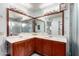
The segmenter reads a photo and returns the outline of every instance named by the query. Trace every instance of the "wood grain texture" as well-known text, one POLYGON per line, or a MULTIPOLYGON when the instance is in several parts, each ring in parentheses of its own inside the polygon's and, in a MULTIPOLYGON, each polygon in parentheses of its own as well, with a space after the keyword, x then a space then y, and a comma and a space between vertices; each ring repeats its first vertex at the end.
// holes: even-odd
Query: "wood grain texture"
POLYGON ((55 41, 43 39, 41 38, 33 38, 31 39, 22 41, 11 44, 11 55, 14 56, 28 56, 32 54, 34 53, 32 52, 36 52, 42 55, 47 56, 66 56, 66 43, 62 42, 55 41))
POLYGON ((51 41, 47 40, 43 40, 43 44, 44 42, 43 47, 43 54, 47 56, 51 56, 51 41))
POLYGON ((16 56, 24 56, 25 50, 25 46, 24 48, 25 44, 24 43, 26 42, 17 42, 19 43, 14 43, 13 46, 13 54, 11 55, 16 56))
POLYGON ((54 56, 65 56, 66 54, 66 44, 65 43, 53 41, 53 48, 52 46, 53 51, 54 52, 52 52, 54 56))

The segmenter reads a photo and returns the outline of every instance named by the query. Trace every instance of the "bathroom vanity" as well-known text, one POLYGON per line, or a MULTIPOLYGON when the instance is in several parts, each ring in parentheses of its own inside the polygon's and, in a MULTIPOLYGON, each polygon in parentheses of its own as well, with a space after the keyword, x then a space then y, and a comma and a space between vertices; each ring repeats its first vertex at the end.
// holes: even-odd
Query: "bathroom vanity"
POLYGON ((10 54, 12 56, 28 56, 35 52, 41 54, 39 55, 50 56, 66 56, 66 45, 67 41, 65 40, 67 40, 64 36, 64 11, 62 11, 54 12, 54 13, 37 17, 30 16, 24 13, 17 10, 10 8, 12 9, 7 8, 7 36, 8 36, 6 40, 7 40, 8 44, 8 52, 7 50, 8 54, 10 54), (39 19, 42 17, 44 17, 43 19, 39 19), (50 34, 52 35, 47 35, 50 34), (47 33, 49 34, 46 34, 47 33))
POLYGON ((51 37, 53 36, 48 36, 47 34, 33 33, 25 33, 27 34, 23 34, 16 36, 8 36, 6 40, 10 43, 8 43, 9 47, 9 52, 11 56, 27 56, 31 55, 35 52, 41 54, 39 55, 50 56, 66 56, 66 44, 67 42, 65 37, 61 36, 55 36, 51 37))

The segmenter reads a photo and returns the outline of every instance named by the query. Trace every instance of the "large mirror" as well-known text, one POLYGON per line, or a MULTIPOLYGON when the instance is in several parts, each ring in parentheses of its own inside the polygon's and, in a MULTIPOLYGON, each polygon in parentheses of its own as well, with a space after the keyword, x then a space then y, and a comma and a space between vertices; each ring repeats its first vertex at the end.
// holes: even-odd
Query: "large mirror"
POLYGON ((52 12, 48 14, 43 15, 38 17, 38 19, 41 19, 42 18, 46 20, 46 32, 51 35, 64 35, 64 11, 59 11, 57 12, 52 12))
POLYGON ((36 19, 34 19, 34 18, 23 13, 13 9, 7 9, 7 36, 17 35, 21 33, 25 33, 36 32, 44 32, 45 30, 45 25, 44 21, 36 19))
POLYGON ((52 34, 53 35, 64 35, 63 31, 63 27, 62 26, 64 25, 62 21, 63 21, 62 18, 62 13, 58 13, 58 14, 51 15, 46 18, 48 18, 47 21, 47 27, 48 33, 52 34))
POLYGON ((9 25, 9 35, 17 35, 22 32, 32 32, 32 20, 28 20, 31 18, 29 17, 14 11, 9 10, 9 23, 8 21, 9 25))
POLYGON ((45 15, 41 16, 43 15, 36 17, 28 16, 28 15, 13 9, 7 9, 7 36, 14 35, 18 35, 20 33, 28 33, 33 32, 40 33, 41 31, 41 33, 45 32, 52 35, 64 35, 64 11, 61 11, 52 13, 45 15))

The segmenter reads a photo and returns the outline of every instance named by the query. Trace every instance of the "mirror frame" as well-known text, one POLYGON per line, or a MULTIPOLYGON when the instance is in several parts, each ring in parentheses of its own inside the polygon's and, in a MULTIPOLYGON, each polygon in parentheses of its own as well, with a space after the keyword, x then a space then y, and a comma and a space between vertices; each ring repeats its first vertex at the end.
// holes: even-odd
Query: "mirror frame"
MULTIPOLYGON (((36 19, 36 18, 28 15, 20 11, 16 10, 12 8, 6 8, 6 13, 7 25, 7 36, 9 36, 9 19, 10 21, 9 16, 9 11, 15 12, 20 14, 31 18, 32 19, 36 19)), ((33 26, 33 32, 35 32, 35 25, 31 25, 33 26)), ((41 20, 38 20, 44 22, 44 33, 45 31, 45 22, 41 20)))

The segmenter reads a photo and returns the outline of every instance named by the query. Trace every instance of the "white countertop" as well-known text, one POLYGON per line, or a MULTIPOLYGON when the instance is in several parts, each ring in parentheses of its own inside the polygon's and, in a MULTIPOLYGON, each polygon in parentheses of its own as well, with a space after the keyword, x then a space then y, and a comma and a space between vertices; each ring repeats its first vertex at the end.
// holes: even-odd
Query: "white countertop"
POLYGON ((25 40, 36 37, 37 38, 41 38, 49 40, 57 41, 66 43, 67 41, 66 37, 58 35, 59 36, 55 35, 49 36, 48 34, 44 33, 21 33, 17 36, 8 36, 6 39, 8 42, 13 43, 20 41, 25 40))

